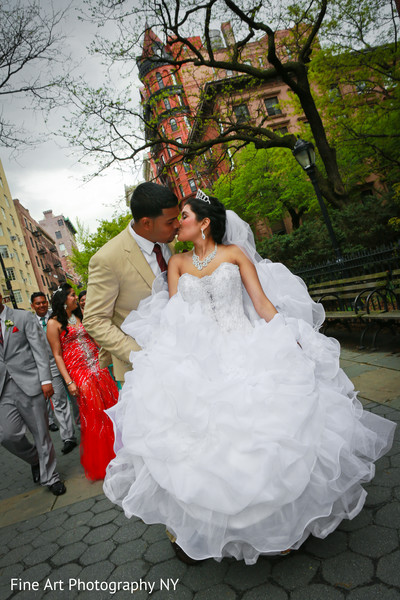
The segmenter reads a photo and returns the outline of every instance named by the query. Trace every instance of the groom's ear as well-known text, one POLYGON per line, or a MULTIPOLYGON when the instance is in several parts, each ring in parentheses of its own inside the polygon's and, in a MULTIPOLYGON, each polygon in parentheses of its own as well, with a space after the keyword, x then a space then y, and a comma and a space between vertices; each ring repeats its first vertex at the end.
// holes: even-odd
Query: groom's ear
POLYGON ((149 217, 142 217, 139 221, 140 227, 147 231, 151 230, 153 222, 153 219, 149 217))

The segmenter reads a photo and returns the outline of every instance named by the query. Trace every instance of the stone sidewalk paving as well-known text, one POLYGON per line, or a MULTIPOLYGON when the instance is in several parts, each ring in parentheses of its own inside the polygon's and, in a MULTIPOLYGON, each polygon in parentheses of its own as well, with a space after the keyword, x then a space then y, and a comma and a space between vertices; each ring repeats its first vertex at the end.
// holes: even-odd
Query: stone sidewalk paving
MULTIPOLYGON (((127 520, 120 509, 109 502, 102 493, 100 481, 92 485, 82 476, 78 450, 64 457, 59 451, 61 444, 57 433, 52 434, 59 457, 59 471, 66 479, 67 493, 57 499, 44 489, 34 488, 25 464, 0 448, 0 599, 98 599, 213 600, 397 600, 400 596, 400 431, 397 427, 393 449, 377 463, 376 477, 366 487, 368 494, 365 507, 353 521, 343 521, 336 531, 324 540, 309 538, 299 550, 286 556, 261 557, 253 567, 227 558, 219 563, 211 559, 195 566, 187 566, 177 560, 165 535, 164 527, 159 525, 147 526, 138 519, 127 520)), ((365 408, 399 423, 400 419, 400 355, 393 353, 375 353, 371 355, 344 350, 341 364, 363 394, 365 408), (380 394, 378 402, 369 400, 372 394, 380 394)))

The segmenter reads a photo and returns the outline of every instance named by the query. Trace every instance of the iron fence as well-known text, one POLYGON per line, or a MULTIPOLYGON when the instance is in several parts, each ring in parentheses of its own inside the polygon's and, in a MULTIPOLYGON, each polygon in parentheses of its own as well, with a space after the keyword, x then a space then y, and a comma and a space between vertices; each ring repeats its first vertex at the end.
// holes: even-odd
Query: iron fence
POLYGON ((394 270, 400 268, 400 240, 392 244, 384 245, 372 250, 363 250, 355 253, 344 255, 343 260, 339 261, 329 261, 294 271, 296 275, 300 276, 308 285, 325 281, 365 275, 388 270, 389 274, 394 270))

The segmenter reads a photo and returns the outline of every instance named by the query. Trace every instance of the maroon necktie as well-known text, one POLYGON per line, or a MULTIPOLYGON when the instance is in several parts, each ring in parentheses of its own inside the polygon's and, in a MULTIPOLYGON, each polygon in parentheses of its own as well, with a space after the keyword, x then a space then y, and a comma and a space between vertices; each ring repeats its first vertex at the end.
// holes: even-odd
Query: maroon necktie
POLYGON ((2 330, 2 326, 0 321, 0 343, 3 347, 4 342, 2 330))
POLYGON ((154 246, 153 251, 156 255, 157 261, 159 266, 161 270, 161 272, 167 271, 167 264, 162 254, 161 248, 159 244, 155 242, 154 246))

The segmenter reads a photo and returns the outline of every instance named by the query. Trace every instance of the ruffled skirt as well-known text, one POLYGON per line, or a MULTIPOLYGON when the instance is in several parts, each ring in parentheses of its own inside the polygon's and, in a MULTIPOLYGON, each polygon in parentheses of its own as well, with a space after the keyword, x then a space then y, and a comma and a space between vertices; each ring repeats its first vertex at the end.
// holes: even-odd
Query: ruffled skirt
POLYGON ((356 517, 364 504, 366 493, 362 486, 374 477, 374 462, 391 447, 395 424, 363 410, 351 382, 339 367, 339 343, 318 333, 306 321, 275 316, 270 323, 260 320, 245 331, 226 333, 196 305, 188 305, 178 293, 170 302, 161 292, 156 310, 144 309, 133 314, 124 328, 144 349, 131 355, 134 370, 128 373, 118 403, 107 411, 114 424, 116 456, 107 467, 104 490, 109 499, 123 508, 127 517, 137 516, 147 523, 164 523, 186 553, 195 559, 233 557, 254 564, 260 554, 275 554, 290 548, 298 548, 310 534, 323 538, 335 529, 342 519, 356 517))

